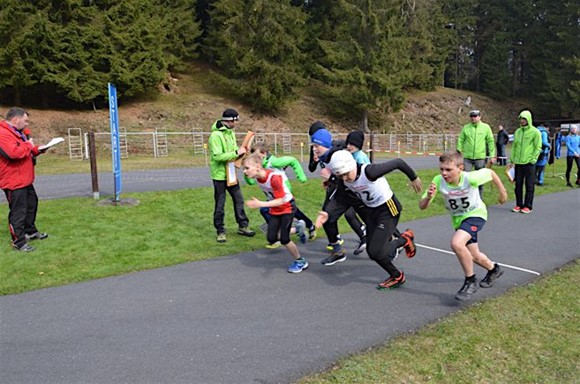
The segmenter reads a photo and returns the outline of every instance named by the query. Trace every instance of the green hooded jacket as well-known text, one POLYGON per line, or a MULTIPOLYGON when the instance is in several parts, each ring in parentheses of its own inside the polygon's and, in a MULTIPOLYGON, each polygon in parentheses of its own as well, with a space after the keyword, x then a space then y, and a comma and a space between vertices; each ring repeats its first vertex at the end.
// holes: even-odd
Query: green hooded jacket
POLYGON ((208 143, 210 154, 210 175, 213 180, 226 180, 226 171, 227 161, 236 160, 238 156, 237 152, 238 148, 234 131, 221 122, 221 120, 217 120, 212 127, 212 131, 209 138, 208 143))
POLYGON ((464 158, 474 160, 486 159, 488 151, 489 153, 489 157, 495 157, 495 142, 493 133, 489 125, 482 122, 480 122, 475 124, 471 123, 465 125, 460 132, 457 142, 457 150, 463 154, 464 158))
MULTIPOLYGON (((284 171, 289 165, 293 169, 297 179, 301 182, 304 183, 308 180, 301 165, 299 161, 295 158, 291 156, 287 156, 277 157, 273 155, 267 155, 263 160, 262 166, 266 169, 276 169, 284 171)), ((248 185, 255 185, 256 183, 255 179, 249 178, 244 175, 244 179, 245 179, 248 185)), ((291 191, 291 185, 288 179, 288 186, 291 191)))
POLYGON ((514 139, 510 154, 510 163, 519 165, 528 164, 535 164, 540 154, 542 146, 541 134, 539 130, 532 125, 532 113, 526 110, 521 112, 518 118, 527 120, 527 125, 523 126, 522 125, 514 132, 514 139))

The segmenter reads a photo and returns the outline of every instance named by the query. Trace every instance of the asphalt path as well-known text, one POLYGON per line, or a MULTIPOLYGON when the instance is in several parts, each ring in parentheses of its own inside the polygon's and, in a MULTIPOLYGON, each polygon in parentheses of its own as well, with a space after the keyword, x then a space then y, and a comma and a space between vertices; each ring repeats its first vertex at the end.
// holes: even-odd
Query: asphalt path
MULTIPOLYGON (((479 289, 473 302, 456 302, 454 295, 464 281, 456 257, 448 254, 451 231, 449 216, 440 216, 401 224, 415 230, 417 243, 431 248, 420 247, 415 258, 398 257, 396 263, 407 275, 407 284, 393 291, 378 291, 373 287, 387 276, 363 254, 327 268, 319 263, 326 255, 324 238, 299 247, 311 266, 298 276, 285 272, 290 258, 284 250, 261 249, 211 260, 195 262, 59 287, 0 297, 0 381, 6 383, 290 383, 307 374, 331 367, 335 360, 383 343, 396 336, 417 329, 485 298, 501 295, 513 287, 524 285, 580 257, 580 189, 535 198, 534 212, 529 215, 510 213, 511 204, 489 207, 489 221, 480 236, 480 245, 490 258, 504 265, 505 273, 491 289, 479 289)), ((346 238, 346 249, 352 251, 355 241, 350 234, 346 238)), ((231 235, 227 241, 243 241, 242 237, 231 235)), ((483 270, 477 269, 478 277, 484 277, 483 270)))

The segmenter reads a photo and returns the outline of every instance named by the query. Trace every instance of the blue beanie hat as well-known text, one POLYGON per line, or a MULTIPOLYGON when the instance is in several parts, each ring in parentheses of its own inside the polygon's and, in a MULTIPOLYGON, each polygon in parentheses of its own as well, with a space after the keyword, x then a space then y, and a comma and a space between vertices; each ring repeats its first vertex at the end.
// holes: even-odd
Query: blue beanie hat
POLYGON ((314 143, 326 148, 331 148, 332 146, 332 137, 330 133, 325 129, 320 129, 313 133, 311 137, 311 143, 314 143))

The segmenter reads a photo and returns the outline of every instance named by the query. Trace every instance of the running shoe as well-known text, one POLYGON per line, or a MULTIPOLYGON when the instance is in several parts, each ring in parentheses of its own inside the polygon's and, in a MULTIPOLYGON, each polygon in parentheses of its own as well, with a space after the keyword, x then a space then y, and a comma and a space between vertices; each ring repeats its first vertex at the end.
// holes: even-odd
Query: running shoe
POLYGON ((243 236, 252 237, 255 235, 255 231, 252 230, 248 227, 239 227, 237 232, 238 234, 243 236))
POLYGON ((414 240, 414 232, 410 229, 406 229, 401 235, 400 237, 405 239, 406 241, 403 247, 405 249, 407 257, 409 258, 413 258, 416 254, 416 248, 414 240))
POLYGON ((224 233, 219 233, 217 236, 217 242, 220 243, 225 243, 227 241, 226 234, 224 233))
POLYGON ((277 242, 271 243, 266 244, 265 248, 270 249, 275 249, 280 247, 281 245, 280 241, 275 241, 277 242))
POLYGON ((466 280, 461 288, 457 293, 454 298, 460 301, 465 301, 470 300, 472 296, 477 290, 477 282, 475 278, 471 280, 466 280))
POLYGON ((36 232, 32 234, 26 234, 25 236, 26 240, 30 241, 31 240, 42 240, 46 239, 49 235, 46 233, 36 232))
POLYGON ((521 212, 522 208, 518 206, 515 206, 512 210, 512 212, 518 213, 521 212))
POLYGON ((31 246, 26 243, 25 243, 20 246, 18 246, 14 244, 12 244, 13 249, 17 251, 26 252, 30 252, 35 251, 35 248, 31 246))
POLYGON ((356 249, 352 252, 356 255, 357 255, 365 251, 367 246, 366 240, 360 240, 358 245, 356 249))
POLYGON ((307 240, 307 237, 305 232, 306 230, 305 226, 305 222, 302 220, 298 220, 295 225, 296 233, 299 237, 300 241, 300 243, 305 244, 307 240))
MULTIPOLYGON (((339 245, 343 245, 344 243, 344 239, 342 239, 340 235, 337 235, 338 243, 339 245)), ((332 251, 334 250, 333 245, 329 243, 326 248, 327 250, 332 251)))
POLYGON ((317 236, 316 229, 313 225, 312 227, 308 229, 309 231, 309 235, 308 240, 312 241, 315 240, 316 236, 317 236))
POLYGON ((293 262, 288 269, 288 272, 296 274, 301 272, 309 267, 309 265, 305 258, 301 258, 297 260, 294 260, 293 262))
POLYGON ((347 258, 346 254, 343 250, 338 252, 334 252, 326 258, 321 261, 322 264, 326 266, 331 266, 335 264, 340 262, 344 262, 347 258))
POLYGON ((532 212, 532 209, 528 208, 529 207, 525 207, 519 211, 523 214, 528 214, 532 212))
POLYGON ((379 284, 376 288, 380 290, 383 290, 390 289, 398 287, 402 285, 406 282, 406 278, 405 277, 404 272, 401 271, 399 276, 395 278, 391 277, 379 284))
POLYGON ((487 272, 486 276, 480 281, 479 286, 483 288, 489 288, 493 286, 498 278, 502 276, 504 272, 502 268, 496 263, 493 269, 487 272))

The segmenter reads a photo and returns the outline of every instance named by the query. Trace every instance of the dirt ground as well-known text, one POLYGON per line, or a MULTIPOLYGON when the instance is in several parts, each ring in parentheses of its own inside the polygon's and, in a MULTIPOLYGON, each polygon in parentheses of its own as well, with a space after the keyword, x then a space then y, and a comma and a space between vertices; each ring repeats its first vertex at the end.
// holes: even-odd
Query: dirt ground
MULTIPOLYGON (((306 132, 311 124, 317 120, 324 121, 332 132, 343 133, 358 128, 358 123, 356 115, 351 121, 341 121, 325 115, 324 110, 313 97, 305 96, 289 105, 285 111, 276 116, 255 114, 248 107, 208 92, 207 88, 195 83, 195 77, 190 78, 173 79, 176 84, 171 92, 164 92, 153 99, 128 103, 119 106, 119 124, 129 132, 146 131, 161 128, 173 131, 190 131, 194 129, 209 131, 211 126, 225 108, 232 107, 239 111, 241 118, 241 131, 248 130, 271 132, 306 132)), ((508 101, 500 102, 481 95, 470 92, 440 87, 433 92, 414 92, 407 95, 407 102, 402 110, 394 114, 381 117, 382 127, 370 126, 374 131, 380 133, 457 133, 463 125, 467 123, 469 110, 479 108, 482 112, 482 120, 490 125, 496 133, 498 124, 502 124, 510 131, 516 128, 518 112, 526 106, 520 102, 508 101)), ((84 133, 89 131, 104 132, 109 131, 109 114, 107 109, 95 110, 51 110, 30 109, 30 127, 35 138, 45 140, 58 136, 66 137, 70 128, 80 128, 84 133)), ((0 114, 4 114, 10 106, 0 104, 0 114)))

